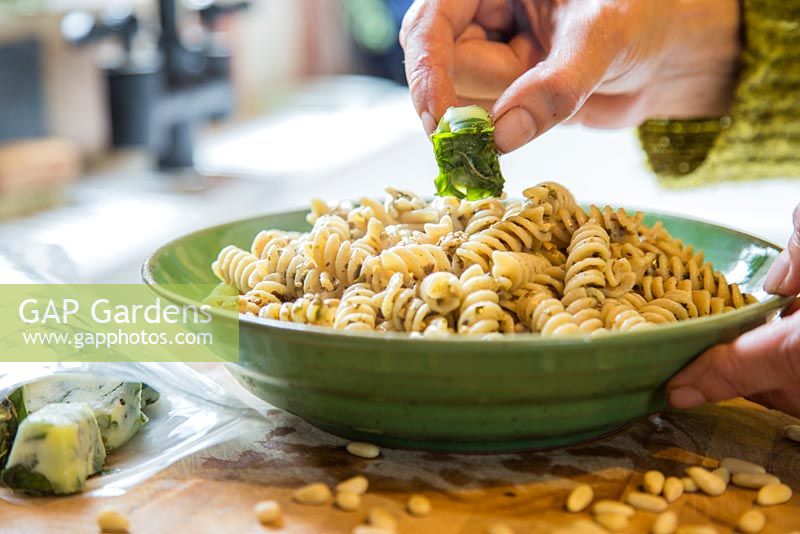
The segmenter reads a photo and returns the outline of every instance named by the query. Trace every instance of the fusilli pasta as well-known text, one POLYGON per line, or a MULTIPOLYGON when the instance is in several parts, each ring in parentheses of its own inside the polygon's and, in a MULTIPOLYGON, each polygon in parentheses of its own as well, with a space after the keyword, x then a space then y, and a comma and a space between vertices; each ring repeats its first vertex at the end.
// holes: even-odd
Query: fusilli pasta
POLYGON ((531 332, 543 335, 600 335, 615 331, 627 332, 729 311, 757 301, 705 261, 703 253, 673 237, 660 222, 648 227, 643 224, 643 214, 605 207, 581 208, 566 187, 547 181, 524 191, 521 202, 494 198, 473 201, 437 197, 432 203, 410 192, 389 188, 384 202, 363 198, 360 203, 312 201, 307 220, 313 227, 306 233, 267 229, 256 234, 248 250, 230 244, 221 250, 211 269, 223 284, 206 301, 211 304, 262 318, 354 331, 404 332, 427 337, 455 334, 491 336, 531 332))

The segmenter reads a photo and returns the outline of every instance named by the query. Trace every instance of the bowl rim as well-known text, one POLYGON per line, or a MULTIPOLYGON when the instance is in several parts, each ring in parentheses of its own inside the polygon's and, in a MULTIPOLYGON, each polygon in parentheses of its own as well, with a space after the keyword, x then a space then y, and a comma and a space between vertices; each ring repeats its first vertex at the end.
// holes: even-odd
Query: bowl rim
MULTIPOLYGON (((215 308, 208 310, 211 314, 225 320, 237 320, 250 326, 268 331, 272 335, 287 335, 304 334, 317 337, 330 337, 340 341, 369 342, 380 340, 403 342, 452 345, 456 343, 484 344, 488 341, 494 344, 545 347, 555 347, 616 344, 623 340, 631 339, 656 341, 673 338, 677 332, 698 334, 729 325, 736 325, 768 315, 788 306, 797 297, 791 296, 770 295, 763 300, 726 313, 706 316, 630 332, 613 331, 597 336, 586 334, 563 336, 543 336, 539 333, 522 333, 493 335, 488 339, 484 336, 472 336, 453 334, 427 337, 403 332, 352 332, 324 327, 244 315, 232 311, 215 308)), ((155 249, 144 261, 141 268, 141 279, 152 291, 174 302, 196 305, 201 302, 168 290, 154 279, 153 261, 166 250, 187 239, 213 233, 223 229, 269 217, 307 214, 310 210, 302 208, 285 211, 274 211, 221 223, 184 234, 172 239, 155 249)), ((699 218, 655 210, 638 209, 627 206, 618 206, 629 212, 641 212, 648 216, 675 218, 710 226, 722 231, 740 235, 750 241, 772 249, 780 253, 783 247, 762 238, 743 231, 699 218)))

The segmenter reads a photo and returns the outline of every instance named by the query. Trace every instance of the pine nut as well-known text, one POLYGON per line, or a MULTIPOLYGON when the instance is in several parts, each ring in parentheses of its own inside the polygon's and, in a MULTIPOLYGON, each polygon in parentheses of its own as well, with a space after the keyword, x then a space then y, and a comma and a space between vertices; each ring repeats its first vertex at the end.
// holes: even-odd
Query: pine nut
POLYGON ((487 534, 513 534, 513 530, 506 524, 502 523, 498 523, 490 526, 487 530, 487 534))
POLYGON ((782 504, 789 501, 792 496, 792 490, 789 486, 780 483, 776 484, 769 484, 761 488, 758 492, 756 502, 763 506, 768 506, 782 504))
POLYGON ((566 502, 566 509, 570 512, 576 513, 584 510, 592 502, 594 495, 591 486, 583 484, 574 488, 569 495, 566 502))
POLYGON ((742 515, 739 520, 737 526, 740 531, 747 534, 756 534, 762 531, 766 524, 766 518, 762 511, 757 509, 751 509, 742 515))
POLYGON ((646 472, 644 476, 644 489, 649 493, 656 495, 660 495, 663 491, 665 480, 665 476, 660 471, 654 470, 646 472))
POLYGON ((358 475, 341 482, 334 487, 337 492, 347 492, 359 495, 364 495, 367 491, 369 483, 365 476, 358 475))
POLYGON ((422 495, 413 495, 409 497, 406 506, 408 511, 412 516, 421 517, 427 516, 431 512, 432 506, 430 500, 426 497, 422 495))
POLYGON ((678 527, 675 534, 718 534, 716 529, 712 526, 702 525, 687 525, 678 527))
POLYGON ((331 492, 327 485, 320 483, 312 483, 301 488, 295 491, 293 495, 293 500, 299 504, 310 505, 320 505, 327 504, 332 497, 331 492))
POLYGON ((355 456, 367 459, 374 459, 380 455, 380 449, 376 446, 372 444, 363 442, 351 442, 346 445, 346 450, 351 454, 355 456))
POLYGON ((615 532, 623 530, 628 527, 628 517, 621 514, 608 513, 604 514, 599 514, 594 517, 595 521, 610 531, 615 532))
POLYGON ((664 498, 650 494, 641 492, 632 492, 628 494, 626 499, 628 503, 638 510, 652 512, 661 512, 667 509, 668 504, 664 498))
POLYGON ((726 467, 720 467, 710 472, 719 478, 724 482, 726 486, 730 483, 731 473, 726 467))
POLYGON ((724 480, 701 467, 697 466, 687 468, 687 473, 701 490, 708 495, 715 496, 721 495, 725 491, 726 487, 724 480))
POLYGON ((759 489, 769 484, 779 484, 780 482, 779 478, 773 475, 764 473, 737 473, 733 475, 732 480, 733 484, 740 487, 751 489, 759 489))
POLYGON ((372 526, 393 532, 397 530, 397 523, 393 515, 384 508, 380 507, 372 507, 368 513, 368 523, 372 526))
POLYGON ((800 442, 800 425, 790 425, 784 428, 784 432, 786 437, 791 440, 796 442, 800 442))
POLYGON ((361 501, 360 495, 351 492, 341 491, 335 495, 335 503, 337 507, 344 511, 356 511, 360 507, 361 501))
POLYGON ((766 473, 765 467, 747 461, 735 458, 728 457, 721 460, 720 465, 728 469, 729 472, 733 475, 739 473, 766 473))
POLYGON ((130 527, 128 519, 117 511, 109 509, 104 509, 96 517, 98 527, 102 532, 109 533, 128 533, 130 527))
POLYGON ((282 511, 279 503, 274 500, 265 500, 257 503, 254 507, 254 513, 259 522, 263 525, 274 525, 280 522, 282 515, 282 511))
POLYGON ((681 477, 681 481, 684 487, 684 493, 693 493, 698 491, 699 489, 694 481, 691 477, 681 477))
POLYGON ((352 530, 352 534, 394 534, 394 531, 367 525, 358 525, 352 530))
POLYGON ((658 515, 651 529, 651 534, 673 534, 677 528, 678 522, 677 515, 672 511, 665 511, 658 515))
POLYGON ((672 503, 678 500, 684 492, 684 486, 682 482, 678 477, 671 476, 666 479, 662 493, 664 498, 666 499, 668 503, 672 503))
POLYGON ((624 515, 627 517, 632 517, 635 513, 635 509, 627 504, 617 501, 604 499, 596 502, 593 507, 593 513, 596 515, 612 513, 624 515))

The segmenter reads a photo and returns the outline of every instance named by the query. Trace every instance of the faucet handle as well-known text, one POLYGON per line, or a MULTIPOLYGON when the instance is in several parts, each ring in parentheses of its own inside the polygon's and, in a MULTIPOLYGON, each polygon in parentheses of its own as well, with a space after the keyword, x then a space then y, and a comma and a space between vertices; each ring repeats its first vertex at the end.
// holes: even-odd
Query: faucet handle
POLYGON ((218 18, 251 8, 251 2, 247 1, 238 1, 240 2, 225 3, 221 4, 217 3, 212 3, 200 9, 198 12, 201 22, 206 28, 211 28, 218 18))

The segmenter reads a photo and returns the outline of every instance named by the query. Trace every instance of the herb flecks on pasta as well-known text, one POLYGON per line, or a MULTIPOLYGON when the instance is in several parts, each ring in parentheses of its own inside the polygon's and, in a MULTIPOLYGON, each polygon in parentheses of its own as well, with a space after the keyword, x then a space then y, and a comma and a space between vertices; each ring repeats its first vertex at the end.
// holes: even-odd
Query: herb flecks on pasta
POLYGON ((307 220, 313 226, 307 234, 268 229, 256 234, 249 251, 232 245, 223 248, 211 270, 224 283, 207 298, 206 303, 262 318, 360 332, 404 332, 425 336, 469 335, 494 336, 531 332, 549 336, 576 335, 596 336, 616 331, 629 332, 729 311, 757 301, 706 262, 702 253, 672 237, 660 222, 650 227, 643 224, 643 215, 609 207, 582 209, 567 189, 550 181, 525 190, 522 202, 493 198, 474 201, 445 197, 428 202, 415 194, 389 187, 384 203, 365 198, 358 203, 313 201, 307 220))

